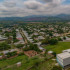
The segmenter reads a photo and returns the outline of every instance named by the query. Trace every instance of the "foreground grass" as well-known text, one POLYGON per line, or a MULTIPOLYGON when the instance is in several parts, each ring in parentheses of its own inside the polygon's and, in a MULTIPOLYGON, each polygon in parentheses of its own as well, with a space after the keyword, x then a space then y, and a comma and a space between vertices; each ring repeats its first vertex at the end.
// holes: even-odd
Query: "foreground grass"
POLYGON ((28 56, 22 55, 22 56, 18 56, 12 59, 9 59, 0 61, 0 68, 4 70, 25 70, 33 66, 36 62, 41 61, 43 60, 41 59, 37 56, 30 58, 26 57, 28 56), (17 67, 16 64, 17 62, 21 62, 22 63, 21 67, 17 67), (7 69, 7 67, 8 67, 8 68, 7 69))
POLYGON ((22 55, 24 56, 18 56, 14 58, 5 60, 0 61, 0 68, 4 68, 10 65, 12 65, 16 63, 21 61, 25 61, 27 57, 28 56, 22 55))
POLYGON ((51 50, 57 53, 61 53, 63 50, 70 49, 70 42, 60 42, 56 45, 50 45, 43 47, 48 51, 50 51, 51 50))
POLYGON ((50 60, 43 62, 45 63, 40 64, 36 67, 35 67, 30 70, 60 70, 58 69, 58 68, 62 69, 60 68, 62 67, 57 66, 59 67, 57 68, 55 69, 52 68, 55 67, 56 61, 54 61, 50 59, 50 60))

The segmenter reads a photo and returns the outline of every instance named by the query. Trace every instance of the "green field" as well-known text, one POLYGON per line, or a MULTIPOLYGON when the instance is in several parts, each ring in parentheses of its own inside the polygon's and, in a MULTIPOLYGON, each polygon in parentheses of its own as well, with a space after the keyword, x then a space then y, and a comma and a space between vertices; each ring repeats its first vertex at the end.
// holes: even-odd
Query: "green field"
POLYGON ((25 70, 29 68, 35 64, 36 62, 41 61, 43 60, 41 59, 37 56, 30 58, 26 57, 28 56, 22 55, 24 56, 18 56, 14 58, 0 61, 0 69, 7 70, 25 70), (16 64, 17 62, 21 62, 22 63, 21 67, 17 67, 16 64), (8 68, 7 69, 7 67, 8 67, 8 68))
MULTIPOLYGON (((0 69, 8 70, 26 70, 31 67, 35 65, 36 62, 40 61, 40 62, 44 59, 39 57, 40 56, 36 56, 31 58, 26 57, 28 56, 23 55, 22 56, 18 56, 14 58, 0 61, 0 69), (22 63, 21 67, 17 67, 15 64, 18 62, 22 62, 22 63), (7 69, 7 67, 8 67, 8 68, 7 69), (4 68, 5 68, 6 69, 4 69, 4 68)), ((44 47, 46 50, 47 48, 47 51, 51 50, 57 53, 61 53, 63 51, 61 50, 70 49, 70 42, 60 42, 56 45, 49 45, 44 47)), ((31 69, 32 70, 47 70, 45 69, 50 70, 52 70, 55 65, 56 62, 51 60, 47 61, 42 64, 40 64, 36 67, 31 69)))
POLYGON ((61 53, 63 50, 70 49, 70 42, 60 42, 56 45, 50 45, 43 47, 48 51, 53 51, 57 53, 61 53))
POLYGON ((43 62, 45 63, 40 64, 36 67, 32 68, 31 70, 61 70, 61 67, 59 65, 57 69, 57 66, 56 69, 54 69, 56 62, 57 61, 54 61, 50 59, 50 60, 43 62))
POLYGON ((28 56, 20 56, 10 59, 0 61, 0 68, 6 68, 6 67, 14 64, 18 62, 23 61, 25 62, 27 57, 28 56))

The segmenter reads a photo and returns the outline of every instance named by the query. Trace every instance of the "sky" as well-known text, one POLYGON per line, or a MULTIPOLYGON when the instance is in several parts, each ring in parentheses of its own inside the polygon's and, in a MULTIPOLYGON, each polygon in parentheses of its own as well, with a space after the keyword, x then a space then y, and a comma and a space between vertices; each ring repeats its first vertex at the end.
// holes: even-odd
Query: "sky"
POLYGON ((70 0, 0 0, 0 17, 22 17, 34 15, 52 15, 65 14, 70 14, 70 0))

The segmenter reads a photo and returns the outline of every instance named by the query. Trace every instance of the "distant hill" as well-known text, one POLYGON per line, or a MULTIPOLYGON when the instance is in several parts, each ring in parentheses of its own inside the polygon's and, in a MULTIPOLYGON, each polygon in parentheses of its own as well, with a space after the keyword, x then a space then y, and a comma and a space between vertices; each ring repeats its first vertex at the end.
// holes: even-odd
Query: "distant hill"
POLYGON ((0 17, 0 21, 18 21, 31 22, 31 21, 36 22, 50 22, 63 21, 70 21, 70 15, 64 14, 59 14, 61 15, 51 16, 41 16, 43 15, 37 16, 33 15, 33 16, 19 17, 0 17))

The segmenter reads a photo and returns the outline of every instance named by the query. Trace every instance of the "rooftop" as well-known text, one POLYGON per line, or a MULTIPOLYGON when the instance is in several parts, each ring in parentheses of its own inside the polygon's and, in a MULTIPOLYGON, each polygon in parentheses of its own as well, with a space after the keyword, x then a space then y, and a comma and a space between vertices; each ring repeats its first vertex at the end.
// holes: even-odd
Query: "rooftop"
POLYGON ((63 59, 68 58, 70 57, 70 53, 66 52, 59 54, 56 55, 63 59))

